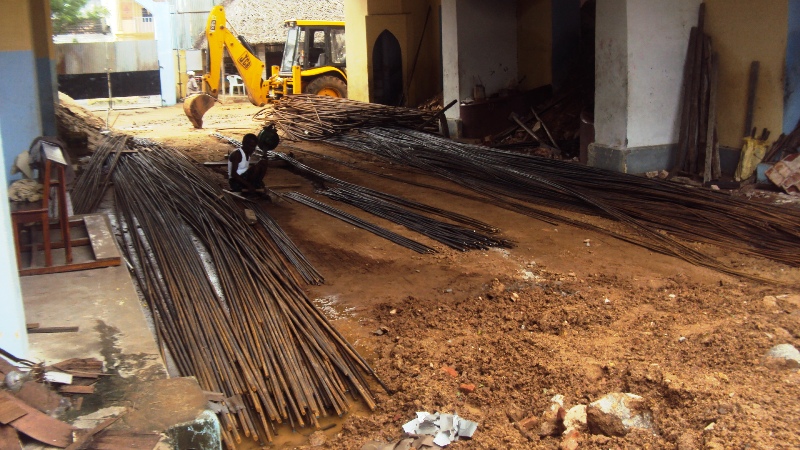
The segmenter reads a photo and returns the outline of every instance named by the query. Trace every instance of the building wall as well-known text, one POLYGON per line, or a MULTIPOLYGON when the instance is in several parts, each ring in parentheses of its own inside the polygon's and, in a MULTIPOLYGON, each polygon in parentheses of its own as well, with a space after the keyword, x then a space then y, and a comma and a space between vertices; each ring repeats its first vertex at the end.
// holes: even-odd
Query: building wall
POLYGON ((370 101, 370 86, 372 74, 372 53, 375 42, 384 29, 390 31, 397 39, 401 47, 403 66, 403 83, 407 86, 413 70, 413 77, 407 93, 407 105, 414 105, 437 94, 440 89, 441 71, 440 59, 439 0, 380 1, 372 0, 355 0, 345 2, 345 11, 348 81, 348 97, 359 101, 370 101), (427 24, 424 23, 430 7, 430 13, 427 24))
POLYGON ((580 59, 580 0, 552 0, 552 71, 553 85, 557 89, 574 82, 574 74, 580 59))
POLYGON ((522 81, 519 89, 528 90, 552 83, 553 35, 552 6, 554 0, 519 0, 517 6, 517 16, 518 64, 519 76, 522 81))
POLYGON ((691 27, 696 26, 700 0, 685 0, 666 2, 659 0, 628 1, 627 10, 628 48, 628 147, 642 147, 678 143, 680 118, 682 81, 691 27), (658 37, 652 40, 647 36, 658 37))
POLYGON ((800 122, 800 0, 789 0, 788 8, 789 12, 787 17, 788 23, 786 58, 785 89, 786 94, 785 101, 783 128, 783 132, 787 134, 791 132, 800 122))
POLYGON ((753 120, 753 125, 761 129, 765 127, 772 131, 771 141, 777 138, 783 128, 784 82, 788 28, 789 4, 788 0, 768 0, 755 2, 747 0, 707 0, 706 32, 712 37, 712 48, 719 53, 720 67, 718 106, 718 126, 721 146, 741 148, 744 126, 748 81, 751 61, 760 60, 760 69, 753 120))
POLYGON ((369 0, 349 0, 344 3, 344 9, 346 26, 345 34, 347 53, 348 97, 351 99, 369 102, 369 55, 367 42, 366 23, 369 0))
POLYGON ((33 139, 47 132, 55 133, 55 121, 53 99, 54 91, 53 73, 47 70, 53 66, 51 50, 52 46, 47 44, 50 34, 35 32, 34 23, 41 23, 41 14, 49 14, 49 3, 45 0, 3 1, 7 17, 14 17, 0 32, 0 72, 4 81, 0 85, 0 98, 5 99, 0 106, 0 132, 3 136, 3 161, 6 172, 11 165, 16 155, 28 148, 33 139), (34 21, 34 13, 39 16, 34 21))

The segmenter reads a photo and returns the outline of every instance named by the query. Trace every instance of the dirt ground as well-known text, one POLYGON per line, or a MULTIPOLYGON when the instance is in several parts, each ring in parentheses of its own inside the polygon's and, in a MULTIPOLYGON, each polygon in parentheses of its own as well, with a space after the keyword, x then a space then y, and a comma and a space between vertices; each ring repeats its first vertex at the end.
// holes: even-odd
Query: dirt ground
MULTIPOLYGON (((740 268, 776 279, 777 283, 764 285, 737 279, 598 234, 563 225, 555 227, 495 206, 412 185, 392 181, 306 155, 296 148, 334 156, 366 169, 457 190, 458 186, 324 144, 282 142, 277 151, 292 151, 300 161, 339 178, 477 218, 500 228, 502 236, 518 243, 512 250, 456 252, 399 226, 339 203, 335 206, 440 250, 437 254, 420 255, 289 200, 264 205, 325 278, 325 285, 307 287, 307 292, 372 365, 393 392, 390 396, 375 385, 379 406, 372 414, 358 408, 325 433, 321 448, 358 450, 366 441, 399 439, 402 424, 414 418, 416 411, 454 413, 480 424, 472 440, 453 443, 452 449, 502 449, 559 448, 561 437, 526 438, 509 420, 508 413, 518 417, 541 416, 556 393, 565 396, 564 407, 592 402, 610 392, 628 392, 643 396, 653 414, 654 431, 634 431, 623 437, 582 434, 580 448, 616 448, 745 449, 800 448, 800 375, 797 368, 767 361, 763 356, 773 345, 788 343, 800 348, 800 269, 702 246, 696 246, 740 268), (464 394, 458 389, 461 383, 475 384, 475 392, 464 394), (455 377, 441 369, 446 366, 456 369, 455 377)), ((111 120, 119 131, 153 139, 185 152, 199 162, 223 160, 231 147, 208 135, 213 130, 238 139, 259 127, 250 117, 259 109, 243 103, 217 106, 206 115, 204 131, 192 129, 179 107, 112 112, 111 120)), ((265 183, 279 192, 295 190, 314 197, 312 183, 277 166, 271 167, 265 183)), ((306 448, 307 433, 283 433, 270 448, 306 448)), ((213 169, 222 185, 224 168, 213 169)))

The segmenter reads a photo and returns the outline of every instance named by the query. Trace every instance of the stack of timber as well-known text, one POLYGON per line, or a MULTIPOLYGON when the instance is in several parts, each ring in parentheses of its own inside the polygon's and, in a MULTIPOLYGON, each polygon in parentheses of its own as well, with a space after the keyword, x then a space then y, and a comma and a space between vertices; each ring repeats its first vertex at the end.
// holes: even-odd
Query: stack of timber
MULTIPOLYGON (((184 155, 146 140, 128 139, 129 152, 105 152, 103 167, 117 158, 111 177, 114 184, 115 216, 121 232, 122 247, 153 316, 158 340, 182 376, 194 376, 205 391, 224 393, 226 407, 220 414, 222 438, 229 449, 247 437, 264 445, 273 439, 279 424, 286 423, 293 429, 306 426, 317 427, 320 416, 348 413, 353 400, 361 400, 372 410, 376 404, 367 382, 370 376, 383 386, 367 363, 307 298, 278 248, 286 242, 277 242, 247 224, 242 207, 184 155)), ((96 177, 95 189, 101 189, 104 177, 96 177)))
POLYGON ((700 5, 697 27, 692 28, 685 62, 677 162, 670 172, 670 177, 680 173, 692 176, 700 176, 705 183, 719 178, 721 174, 718 137, 716 123, 718 72, 718 54, 711 49, 711 38, 704 33, 705 11, 705 3, 700 5))
POLYGON ((768 281, 759 275, 741 271, 714 259, 688 243, 697 242, 712 244, 725 249, 767 258, 793 266, 800 266, 800 211, 738 199, 717 191, 692 188, 665 181, 598 169, 564 161, 541 158, 447 140, 434 135, 408 130, 375 128, 332 138, 331 143, 420 169, 452 181, 474 191, 491 203, 549 223, 564 223, 595 231, 725 273, 755 280, 768 281), (624 224, 629 232, 620 232, 617 227, 601 227, 587 220, 571 218, 554 210, 596 215, 624 224))
POLYGON ((254 120, 263 121, 265 126, 274 125, 288 138, 294 140, 322 140, 359 127, 380 126, 397 126, 434 132, 438 131, 438 123, 435 121, 441 111, 427 111, 411 108, 389 106, 362 102, 352 100, 305 94, 299 94, 283 97, 254 116, 254 120))

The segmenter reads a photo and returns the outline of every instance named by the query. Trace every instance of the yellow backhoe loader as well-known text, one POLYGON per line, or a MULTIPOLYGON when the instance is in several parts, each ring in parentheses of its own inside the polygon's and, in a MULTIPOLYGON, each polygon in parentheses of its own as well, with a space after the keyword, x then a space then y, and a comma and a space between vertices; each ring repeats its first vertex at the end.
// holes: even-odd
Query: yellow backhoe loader
POLYGON ((223 7, 219 5, 213 8, 207 20, 206 33, 208 44, 209 72, 202 77, 202 92, 188 97, 184 102, 184 112, 196 128, 202 128, 202 117, 215 103, 219 94, 223 49, 227 50, 245 86, 247 95, 253 105, 262 106, 284 95, 303 93, 345 98, 347 94, 345 54, 344 22, 291 20, 284 22, 288 30, 281 66, 271 66, 271 75, 267 80, 261 79, 265 66, 254 54, 251 46, 241 36, 237 38, 229 29, 223 7))

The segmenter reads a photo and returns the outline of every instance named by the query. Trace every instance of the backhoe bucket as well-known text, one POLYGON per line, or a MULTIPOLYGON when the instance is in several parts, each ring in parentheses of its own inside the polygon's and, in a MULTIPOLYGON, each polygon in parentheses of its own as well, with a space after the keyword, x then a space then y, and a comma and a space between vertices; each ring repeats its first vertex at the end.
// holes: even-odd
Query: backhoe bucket
POLYGON ((215 105, 216 99, 210 95, 203 93, 199 93, 186 98, 183 104, 183 108, 186 115, 194 126, 196 128, 202 128, 203 118, 204 114, 215 105))

